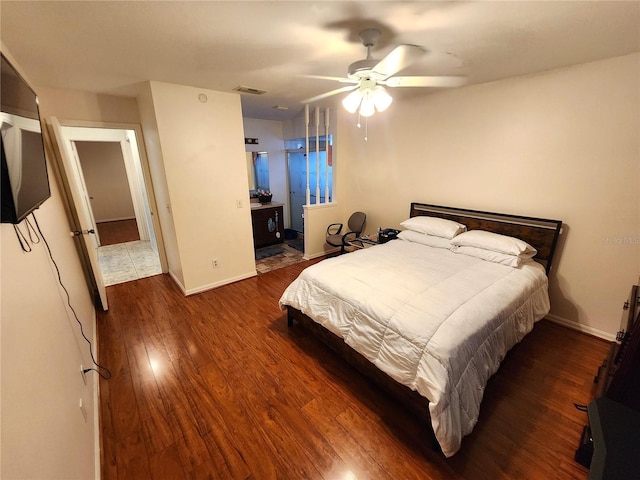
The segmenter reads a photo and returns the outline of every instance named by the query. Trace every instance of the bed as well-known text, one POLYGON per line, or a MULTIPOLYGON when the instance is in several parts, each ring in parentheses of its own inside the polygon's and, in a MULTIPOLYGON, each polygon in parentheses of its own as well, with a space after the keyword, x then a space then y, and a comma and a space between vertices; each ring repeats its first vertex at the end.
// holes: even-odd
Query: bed
POLYGON ((413 202, 399 239, 328 259, 307 268, 287 287, 280 300, 281 308, 286 309, 289 327, 296 321, 312 332, 413 413, 429 422, 438 445, 445 456, 452 456, 460 449, 462 438, 470 433, 478 420, 480 405, 488 379, 495 373, 506 353, 532 330, 534 323, 549 313, 548 277, 561 228, 561 221, 424 204, 413 202))

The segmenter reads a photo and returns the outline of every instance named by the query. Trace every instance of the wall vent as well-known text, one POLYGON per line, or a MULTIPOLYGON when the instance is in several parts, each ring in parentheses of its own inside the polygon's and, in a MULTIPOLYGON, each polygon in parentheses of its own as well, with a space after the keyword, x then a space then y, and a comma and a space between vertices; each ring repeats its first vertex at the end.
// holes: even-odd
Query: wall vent
POLYGON ((251 87, 243 86, 239 86, 235 88, 232 90, 242 93, 246 93, 256 95, 261 95, 267 92, 264 90, 256 89, 251 87))

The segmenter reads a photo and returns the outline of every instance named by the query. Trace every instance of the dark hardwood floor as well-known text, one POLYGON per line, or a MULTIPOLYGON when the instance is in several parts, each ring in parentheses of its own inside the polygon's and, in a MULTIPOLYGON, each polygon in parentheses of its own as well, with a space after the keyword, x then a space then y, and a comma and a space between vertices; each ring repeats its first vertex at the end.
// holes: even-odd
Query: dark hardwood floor
POLYGON ((135 219, 125 220, 107 222, 103 222, 97 223, 97 227, 100 240, 100 245, 103 246, 140 240, 137 224, 135 219))
POLYGON ((585 479, 588 471, 572 460, 586 416, 573 405, 590 402, 593 377, 607 350, 607 343, 543 320, 507 357, 487 386, 478 424, 457 455, 447 460, 432 449, 432 438, 427 427, 408 415, 298 326, 289 328, 277 302, 283 290, 309 262, 305 262, 186 298, 166 274, 108 287, 110 312, 98 314, 99 361, 111 370, 112 379, 100 381, 102 457, 102 479, 165 479, 461 479, 585 479))

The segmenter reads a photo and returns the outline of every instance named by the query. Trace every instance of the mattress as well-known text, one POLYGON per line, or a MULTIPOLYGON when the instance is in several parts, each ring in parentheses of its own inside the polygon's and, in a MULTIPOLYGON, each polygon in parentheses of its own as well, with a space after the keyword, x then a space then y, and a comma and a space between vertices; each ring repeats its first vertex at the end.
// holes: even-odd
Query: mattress
POLYGON ((533 328, 534 323, 549 312, 548 284, 544 268, 533 261, 516 268, 408 241, 395 240, 391 242, 328 259, 307 268, 287 287, 280 300, 280 307, 293 306, 341 338, 350 346, 395 380, 418 392, 429 401, 429 411, 434 433, 445 456, 450 457, 459 450, 463 437, 471 432, 478 420, 480 405, 488 379, 496 372, 505 354, 533 328))

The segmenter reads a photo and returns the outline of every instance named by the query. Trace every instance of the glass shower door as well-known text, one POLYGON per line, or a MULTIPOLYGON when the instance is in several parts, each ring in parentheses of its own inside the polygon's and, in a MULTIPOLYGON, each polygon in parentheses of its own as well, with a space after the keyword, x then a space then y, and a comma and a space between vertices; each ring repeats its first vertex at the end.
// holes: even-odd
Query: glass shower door
POLYGON ((306 201, 306 158, 304 152, 288 152, 288 159, 289 189, 290 221, 291 229, 295 230, 300 233, 304 233, 303 210, 303 206, 306 201))
MULTIPOLYGON (((305 152, 288 152, 289 184, 289 196, 291 217, 290 222, 291 228, 299 232, 303 232, 303 206, 306 202, 306 171, 307 165, 305 152)), ((319 180, 320 192, 319 202, 316 197, 317 181, 317 173, 316 152, 312 150, 309 155, 309 172, 310 202, 313 206, 318 203, 325 203, 330 202, 332 198, 332 169, 329 165, 327 173, 326 156, 325 150, 319 152, 319 158, 320 176, 319 180), (326 198, 326 182, 328 182, 329 194, 329 199, 326 198)))

